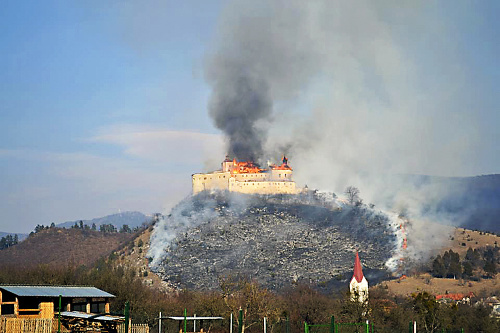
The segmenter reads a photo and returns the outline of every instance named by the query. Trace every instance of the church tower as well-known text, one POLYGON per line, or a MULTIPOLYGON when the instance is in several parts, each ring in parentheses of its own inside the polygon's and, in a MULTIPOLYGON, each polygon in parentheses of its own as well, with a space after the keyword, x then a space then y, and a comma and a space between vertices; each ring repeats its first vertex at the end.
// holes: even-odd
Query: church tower
POLYGON ((350 289, 351 297, 352 300, 357 300, 361 303, 364 303, 368 301, 368 283, 364 275, 363 276, 362 268, 358 253, 356 250, 356 254, 354 266, 354 273, 349 285, 350 289))

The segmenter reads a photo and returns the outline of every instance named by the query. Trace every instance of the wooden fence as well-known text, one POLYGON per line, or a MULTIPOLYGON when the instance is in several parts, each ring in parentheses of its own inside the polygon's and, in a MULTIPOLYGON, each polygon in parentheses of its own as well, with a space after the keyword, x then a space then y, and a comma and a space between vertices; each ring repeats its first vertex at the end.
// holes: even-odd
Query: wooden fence
POLYGON ((13 318, 4 317, 0 319, 0 333, 53 333, 53 319, 35 319, 13 318))
MULTIPOLYGON (((0 317, 0 333, 52 333, 57 332, 58 327, 58 323, 57 319, 34 319, 18 318, 0 317)), ((147 324, 132 324, 129 329, 129 333, 149 333, 149 328, 147 324)), ((125 333, 125 325, 123 323, 117 327, 119 333, 125 333)), ((70 331, 61 326, 61 332, 66 333, 70 331)))
MULTIPOLYGON (((129 333, 149 333, 149 326, 146 324, 132 324, 129 329, 129 333)), ((125 330, 125 324, 121 324, 117 327, 118 329, 118 333, 126 333, 125 330)))

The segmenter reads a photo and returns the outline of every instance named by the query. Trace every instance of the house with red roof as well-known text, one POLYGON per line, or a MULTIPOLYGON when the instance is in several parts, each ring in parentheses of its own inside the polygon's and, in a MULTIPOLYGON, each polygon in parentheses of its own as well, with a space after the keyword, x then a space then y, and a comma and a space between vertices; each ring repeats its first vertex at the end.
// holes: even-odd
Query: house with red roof
POLYGON ((462 304, 466 304, 470 305, 471 299, 475 295, 471 292, 467 293, 469 294, 457 293, 448 293, 444 294, 436 295, 436 301, 440 302, 441 303, 451 303, 462 304))

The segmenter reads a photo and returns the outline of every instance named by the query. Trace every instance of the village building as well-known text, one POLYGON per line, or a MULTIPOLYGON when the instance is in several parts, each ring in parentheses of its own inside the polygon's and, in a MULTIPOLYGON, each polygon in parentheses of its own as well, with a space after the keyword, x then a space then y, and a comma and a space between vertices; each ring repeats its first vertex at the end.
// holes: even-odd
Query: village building
POLYGON ((117 326, 125 321, 125 317, 109 315, 110 309, 109 301, 116 296, 96 288, 89 286, 51 286, 29 285, 0 285, 0 331, 12 329, 21 327, 25 324, 29 325, 29 321, 39 321, 50 326, 53 320, 60 321, 62 325, 73 332, 82 332, 90 329, 102 332, 117 332, 117 326), (61 301, 61 308, 58 307, 61 301))
POLYGON ((474 296, 475 298, 474 293, 470 292, 466 294, 460 293, 453 293, 439 294, 435 296, 437 302, 442 303, 463 304, 471 305, 471 300, 474 296))
POLYGON ((480 300, 475 304, 477 305, 481 304, 491 309, 491 311, 490 316, 495 318, 500 319, 500 301, 498 297, 496 296, 491 296, 480 300))
POLYGON ((298 191, 295 183, 292 178, 293 170, 288 164, 288 159, 284 156, 281 165, 271 165, 266 169, 262 169, 252 162, 239 162, 235 159, 232 160, 227 157, 222 163, 222 169, 209 173, 198 173, 192 175, 192 192, 195 194, 204 191, 210 191, 217 190, 235 192, 250 194, 296 194, 298 191))
POLYGON ((94 287, 70 286, 38 286, 16 285, 0 285, 0 316, 10 315, 19 318, 53 318, 55 313, 58 313, 59 299, 61 295, 62 303, 62 311, 70 312, 75 311, 89 313, 109 313, 109 299, 116 297, 111 294, 94 287))
POLYGON ((360 261, 358 252, 356 251, 353 276, 351 280, 349 285, 351 297, 352 301, 359 301, 360 303, 364 303, 368 301, 368 282, 365 277, 362 270, 362 266, 360 261))

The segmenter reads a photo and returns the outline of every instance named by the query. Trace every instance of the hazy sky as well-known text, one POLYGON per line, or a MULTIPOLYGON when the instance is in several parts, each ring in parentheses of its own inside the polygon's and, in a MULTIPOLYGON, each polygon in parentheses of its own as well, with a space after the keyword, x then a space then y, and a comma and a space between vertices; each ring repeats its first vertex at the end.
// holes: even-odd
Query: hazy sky
MULTIPOLYGON (((280 5, 287 6, 287 1, 272 1, 279 6, 268 9, 255 1, 193 1, 124 1, 3 0, 0 16, 0 232, 29 232, 37 225, 98 217, 127 210, 138 210, 145 213, 162 212, 190 193, 191 174, 213 168, 225 156, 224 140, 207 113, 211 87, 205 80, 207 56, 221 49, 226 39, 240 36, 241 32, 226 36, 235 27, 259 26, 259 34, 266 34, 266 24, 279 16, 286 26, 290 16, 281 16, 280 5)), ((360 121, 375 124, 402 105, 411 104, 399 132, 391 128, 381 141, 387 150, 401 151, 410 156, 415 148, 419 162, 429 158, 425 166, 408 159, 391 172, 467 176, 500 172, 499 124, 500 41, 498 37, 500 6, 498 1, 444 1, 436 5, 407 4, 401 9, 383 1, 375 8, 363 1, 333 3, 319 13, 313 5, 297 5, 298 38, 303 44, 290 49, 295 39, 283 29, 284 51, 305 55, 326 52, 304 64, 315 73, 314 78, 301 74, 307 88, 295 82, 292 90, 285 90, 283 83, 291 85, 288 74, 273 79, 274 121, 267 124, 272 142, 274 128, 282 130, 284 124, 294 127, 294 133, 304 133, 300 125, 311 123, 310 128, 318 128, 314 121, 338 130, 353 120, 329 117, 338 106, 363 110, 384 110, 383 115, 352 112, 360 121), (412 145, 390 146, 389 142, 398 143, 398 136, 415 128, 440 149, 412 145), (460 145, 460 156, 455 159, 439 150, 460 145), (363 87, 354 95, 351 90, 359 85, 358 73, 363 73, 363 87), (315 25, 317 16, 326 21, 324 25, 315 25), (307 11, 309 20, 301 20, 303 11, 307 11)), ((344 147, 343 159, 369 147, 373 140, 369 136, 344 147)), ((335 142, 316 144, 316 154, 329 154, 328 148, 335 142)), ((363 124, 363 130, 372 128, 378 134, 381 125, 363 124)), ((294 157, 298 165, 304 165, 298 148, 294 157)), ((298 67, 277 66, 284 71, 301 71, 298 67)), ((364 164, 386 165, 369 160, 355 165, 361 169, 364 164)), ((231 48, 239 44, 228 39, 231 48)), ((284 62, 291 59, 283 53, 284 62)), ((412 144, 420 140, 413 136, 412 144)))

